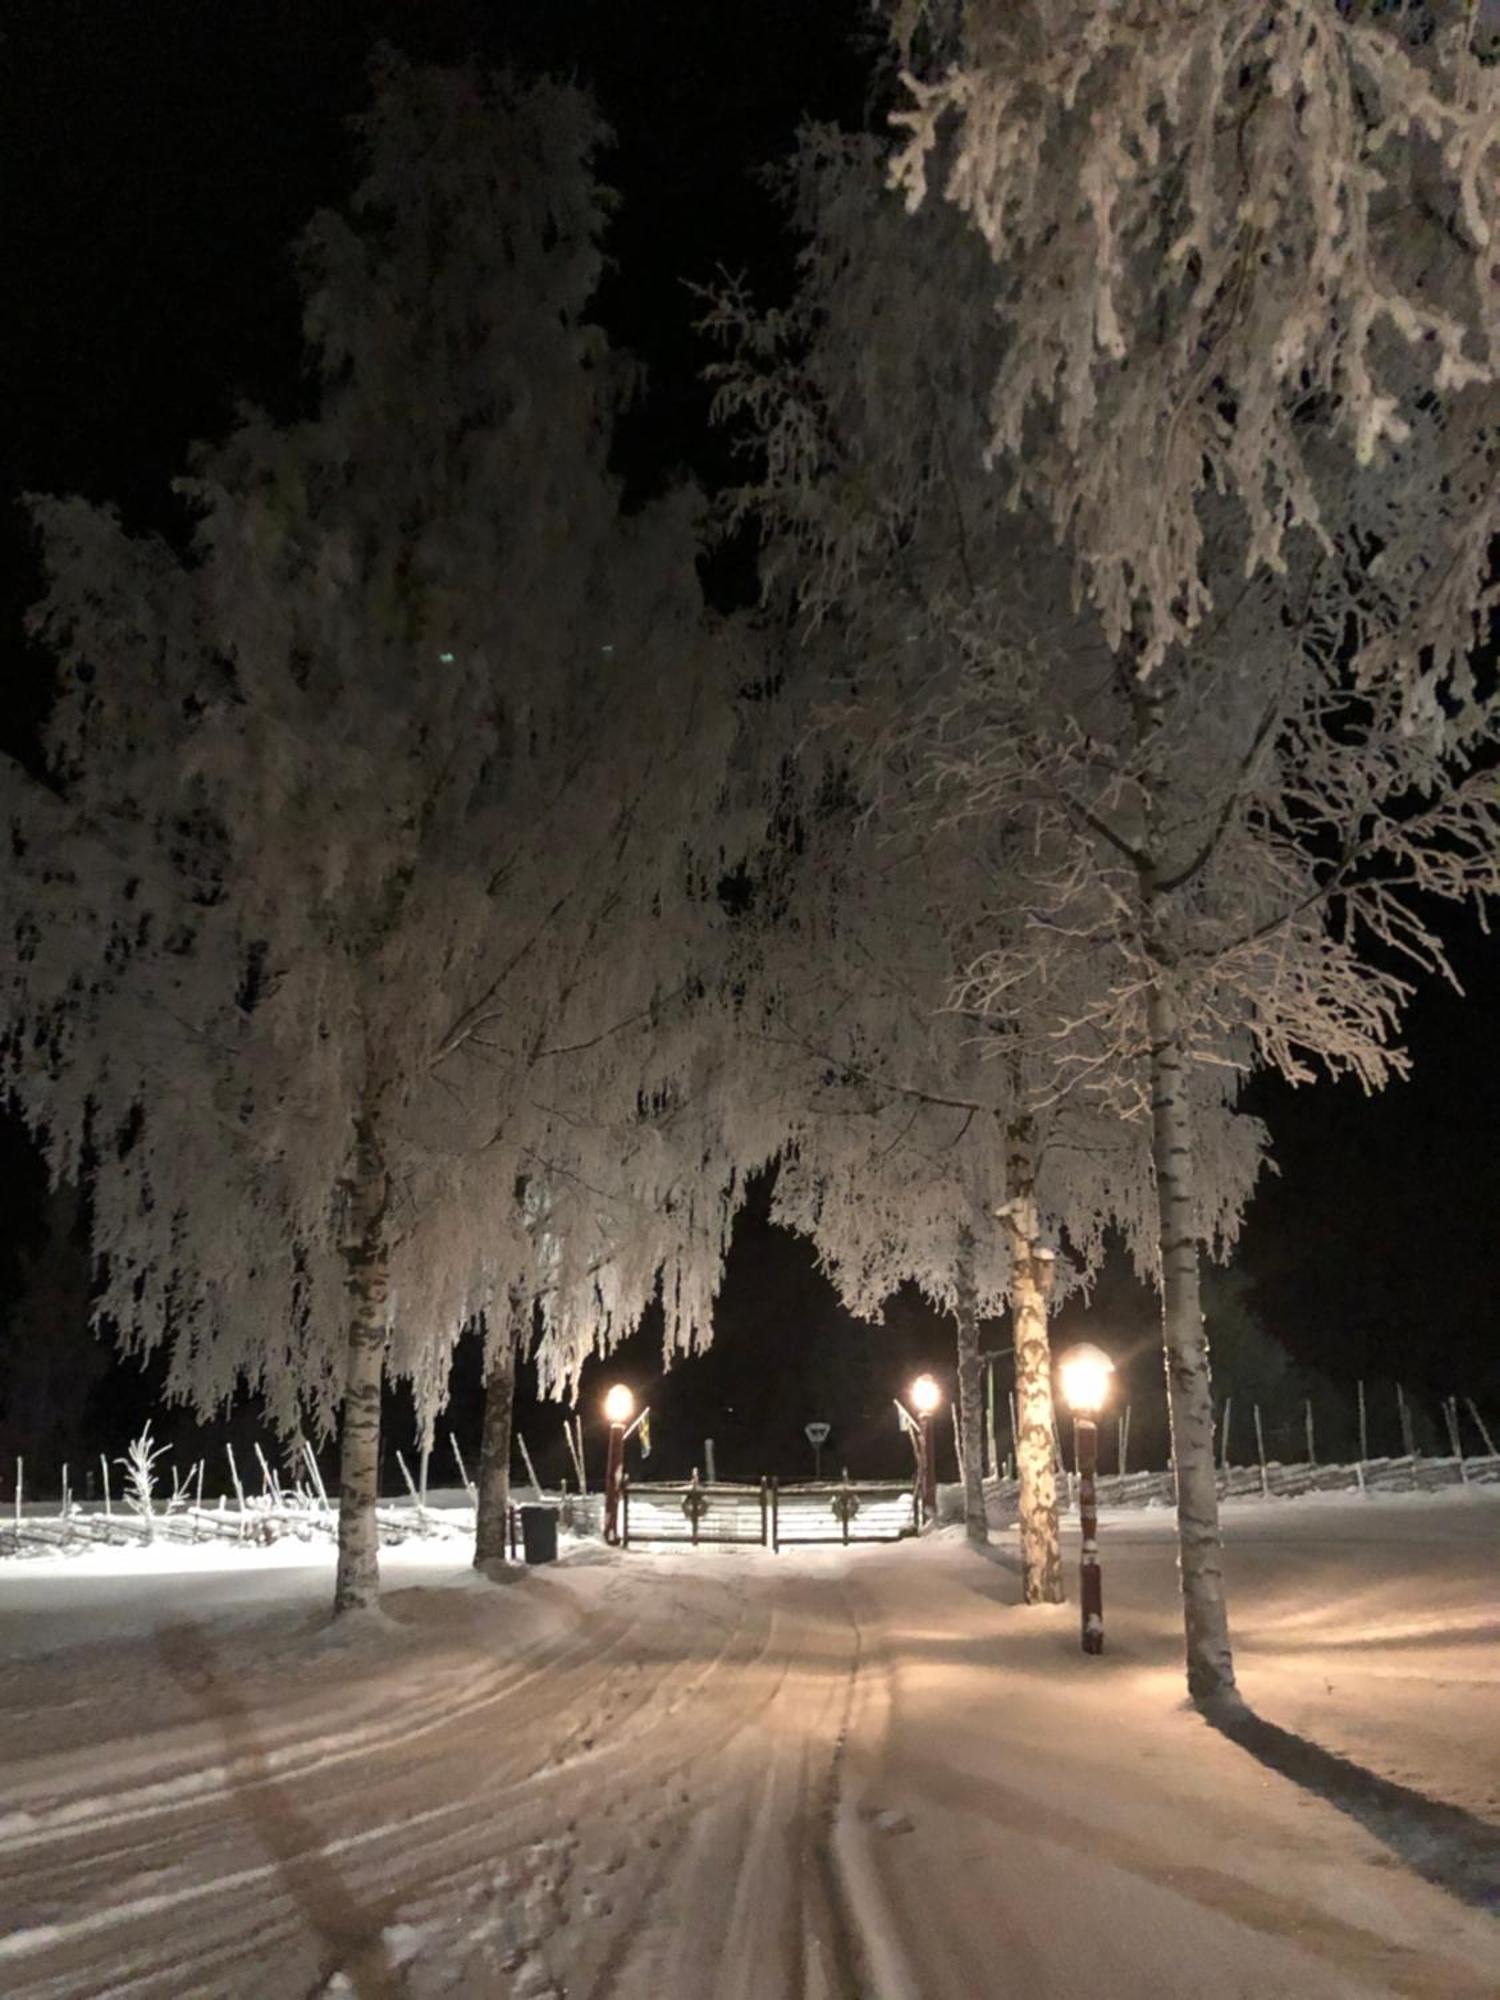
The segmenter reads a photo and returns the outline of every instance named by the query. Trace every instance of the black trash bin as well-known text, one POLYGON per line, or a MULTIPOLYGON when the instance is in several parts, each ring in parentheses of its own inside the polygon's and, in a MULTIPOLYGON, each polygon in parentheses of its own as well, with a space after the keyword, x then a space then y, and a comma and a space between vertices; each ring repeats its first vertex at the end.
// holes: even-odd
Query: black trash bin
POLYGON ((527 1566, 556 1561, 558 1551, 558 1510, 553 1507, 532 1504, 523 1506, 519 1509, 524 1559, 527 1566))

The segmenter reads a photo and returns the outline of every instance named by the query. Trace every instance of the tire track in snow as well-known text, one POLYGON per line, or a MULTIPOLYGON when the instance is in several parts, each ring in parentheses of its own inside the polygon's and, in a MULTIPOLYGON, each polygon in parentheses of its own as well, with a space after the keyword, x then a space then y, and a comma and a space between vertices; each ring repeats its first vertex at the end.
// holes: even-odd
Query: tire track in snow
POLYGON ((654 1864, 637 1872, 633 1920, 617 1933, 578 1989, 586 2000, 653 2000, 658 1993, 714 1995, 714 2000, 783 2000, 794 1993, 812 2000, 852 2000, 856 1992, 822 1858, 830 1777, 845 1709, 854 1645, 854 1627, 829 1607, 839 1596, 826 1582, 804 1576, 766 1581, 773 1608, 770 1672, 720 1690, 728 1729, 719 1727, 717 1712, 703 1717, 703 1738, 681 1748, 686 1769, 699 1759, 705 1780, 689 1814, 664 1812, 659 1821, 664 1836, 654 1864))
MULTIPOLYGON (((135 1877, 165 1874, 184 1843, 197 1841, 200 1858, 210 1858, 213 1846, 237 1839, 237 1824, 225 1818, 225 1799, 244 1799, 258 1787, 287 1788, 345 1765, 349 1782, 342 1793, 324 1792, 322 1817, 336 1821, 339 1811, 358 1811, 368 1759, 463 1727, 477 1729, 490 1714, 508 1731, 516 1719, 510 1707, 543 1678, 574 1672, 583 1662, 593 1680, 604 1681, 610 1660, 628 1642, 631 1621, 611 1617, 607 1625, 596 1615, 594 1630, 586 1617, 573 1622, 566 1645, 549 1640, 523 1650, 505 1669, 468 1677, 464 1686, 480 1689, 456 1702, 442 1693, 416 1707, 384 1700, 385 1722, 376 1730, 358 1729, 335 1738, 317 1734, 310 1744, 290 1744, 272 1758, 257 1741, 237 1759, 216 1762, 168 1785, 163 1796, 140 1798, 100 1820, 72 1811, 66 1824, 15 1838, 23 1857, 9 1866, 13 1894, 43 1883, 52 1902, 66 1901, 75 1876, 82 1887, 100 1875, 128 1869, 135 1877), (152 1830, 101 1848, 98 1835, 144 1825, 152 1830), (57 1855, 56 1845, 71 1840, 80 1851, 74 1856, 57 1855)), ((581 1699, 589 1688, 574 1681, 581 1699)))
MULTIPOLYGON (((374 1719, 311 1738, 289 1722, 268 1732, 277 1740, 262 1746, 258 1761, 267 1775, 283 1782, 306 1775, 309 1770, 360 1755, 507 1698, 516 1686, 597 1650, 597 1635, 589 1632, 586 1614, 573 1618, 563 1643, 551 1634, 532 1643, 498 1668, 491 1662, 461 1678, 457 1698, 448 1686, 422 1687, 423 1700, 393 1705, 383 1684, 371 1687, 365 1706, 374 1719)), ((76 1834, 80 1825, 96 1830, 164 1812, 237 1782, 238 1773, 222 1760, 206 1766, 192 1755, 206 1724, 198 1719, 173 1731, 186 1739, 178 1756, 184 1768, 177 1776, 138 1784, 114 1794, 82 1793, 44 1803, 26 1803, 26 1775, 11 1782, 10 1809, 0 1821, 0 1858, 76 1834)), ((164 1746, 157 1738, 135 1761, 147 1769, 159 1769, 164 1746)), ((316 1712, 327 1708, 328 1690, 320 1689, 301 1703, 316 1712)), ((155 1635, 155 1651, 173 1634, 196 1630, 185 1622, 155 1635)), ((629 1625, 616 1620, 615 1646, 624 1638, 629 1625)), ((52 1755, 46 1763, 63 1763, 65 1775, 74 1761, 52 1755)), ((347 1698, 346 1682, 334 1691, 347 1698)))
POLYGON ((921 2000, 921 1992, 901 1942, 892 1908, 883 1888, 870 1836, 871 1816, 866 1797, 888 1734, 891 1705, 891 1662, 868 1622, 859 1616, 855 1581, 846 1575, 842 1585, 845 1607, 855 1639, 844 1710, 828 1783, 821 1856, 827 1877, 830 1902, 838 1917, 849 1990, 861 2000, 921 2000))
MULTIPOLYGON (((455 1706, 441 1695, 418 1704, 382 1701, 388 1722, 374 1733, 367 1729, 315 1739, 311 1755, 298 1760, 296 1743, 272 1765, 258 1745, 239 1757, 191 1773, 187 1793, 170 1784, 165 1794, 122 1807, 101 1823, 106 1831, 146 1824, 152 1832, 123 1844, 99 1846, 100 1822, 87 1817, 13 1841, 12 1846, 52 1846, 71 1839, 80 1851, 73 1856, 33 1855, 31 1869, 24 1873, 11 1866, 8 1883, 11 1892, 28 1887, 27 1873, 46 1881, 52 1901, 70 1902, 90 1883, 114 1884, 125 1867, 136 1880, 169 1874, 187 1849, 200 1869, 206 1860, 211 1866, 208 1894, 219 1884, 273 1877, 278 1861, 250 1870, 212 1867, 214 1847, 243 1845, 243 1819, 235 1804, 257 1790, 279 1791, 342 1765, 357 1765, 343 1794, 325 1794, 321 1803, 328 1819, 359 1810, 365 1794, 364 1767, 369 1756, 418 1743, 439 1730, 473 1728, 476 1718, 517 1698, 528 1684, 565 1672, 582 1659, 606 1674, 608 1656, 619 1648, 630 1629, 627 1621, 611 1619, 605 1645, 586 1617, 575 1622, 563 1647, 551 1638, 526 1649, 507 1669, 469 1677, 486 1691, 455 1706)), ((80 1921, 85 1927, 129 1921, 195 1900, 204 1890, 192 1883, 175 1892, 159 1891, 102 1908, 80 1921)), ((9 1939, 10 1952, 60 1941, 71 1927, 34 1926, 30 1938, 9 1939)), ((361 1842, 399 1834, 401 1824, 360 1837, 361 1842)), ((346 1682, 322 1694, 322 1705, 349 1692, 346 1682)), ((462 1808, 454 1806, 433 1814, 432 1819, 462 1808)), ((330 1843, 318 1837, 320 1851, 331 1851, 330 1843)), ((398 1665, 397 1676, 417 1662, 398 1665)))
MULTIPOLYGON (((604 1752, 578 1711, 601 1700, 614 1733, 608 1748, 614 1755, 636 1735, 650 1736, 707 1682, 732 1650, 745 1621, 745 1601, 737 1592, 730 1600, 734 1613, 709 1660, 669 1655, 658 1673, 620 1668, 615 1660, 633 1626, 618 1619, 605 1647, 594 1640, 530 1664, 521 1687, 511 1675, 503 1691, 449 1719, 441 1745, 425 1745, 416 1771, 405 1757, 379 1776, 376 1797, 411 1787, 421 1796, 451 1786, 462 1795, 451 1804, 421 1812, 409 1811, 348 1841, 322 1839, 313 1828, 313 1854, 336 1858, 374 1845, 387 1850, 362 1871, 362 1893, 378 1888, 409 1900, 439 1877, 450 1883, 483 1873, 493 1848, 492 1813, 502 1804, 508 1820, 529 1804, 545 1818, 555 1784, 602 1761, 604 1752), (488 1739, 482 1789, 475 1791, 475 1712, 496 1707, 497 1735, 488 1739), (425 1830, 415 1855, 406 1833, 416 1823, 425 1830), (487 1859, 473 1866, 475 1848, 487 1859)), ((250 1869, 209 1866, 208 1878, 97 1910, 66 1926, 40 1927, 17 1943, 46 1956, 111 1928, 124 1933, 230 1891, 274 1890, 286 1856, 250 1869)), ((228 1931, 196 1932, 190 1952, 122 1984, 119 1991, 206 1991, 199 1978, 209 1960, 225 1970, 244 1957, 243 1924, 232 1920, 228 1931)), ((234 1822, 232 1794, 222 1793, 204 1809, 226 1823, 214 1830, 188 1823, 179 1807, 160 1808, 170 1822, 150 1850, 144 1842, 105 1857, 112 1867, 142 1861, 149 1850, 157 1862, 181 1861, 184 1842, 194 1843, 193 1873, 204 1873, 204 1831, 218 1831, 220 1847, 243 1843, 243 1828, 234 1822)), ((297 1932, 297 1911, 284 1894, 257 1911, 261 1949, 297 1932)), ((368 1774, 360 1770, 342 1794, 325 1794, 317 1801, 324 1820, 370 1808, 368 1774)), ((96 1984, 76 1986, 66 1975, 26 1989, 34 1993, 98 1992, 96 1984)), ((96 1849, 76 1857, 78 1872, 97 1876, 101 1857, 96 1849)), ((395 1724, 381 1736, 382 1749, 411 1741, 395 1724)), ((288 1782, 281 1772, 260 1774, 259 1784, 273 1791, 288 1782)))

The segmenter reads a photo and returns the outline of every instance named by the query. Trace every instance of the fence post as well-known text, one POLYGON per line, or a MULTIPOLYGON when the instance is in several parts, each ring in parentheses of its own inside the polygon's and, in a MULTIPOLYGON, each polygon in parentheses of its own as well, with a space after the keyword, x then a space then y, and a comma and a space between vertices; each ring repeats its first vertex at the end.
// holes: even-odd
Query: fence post
POLYGON ((1127 1402, 1118 1429, 1118 1470, 1122 1478, 1126 1475, 1127 1467, 1131 1407, 1127 1402))
POLYGON ((1365 1473, 1365 1466, 1368 1460, 1367 1420, 1363 1378, 1357 1382, 1358 1406, 1359 1455, 1357 1467, 1357 1484, 1362 1495, 1366 1492, 1365 1473))
POLYGON ((543 1501, 543 1491, 523 1436, 518 1429, 513 1433, 538 1504, 543 1501))
POLYGON ((1308 1461, 1310 1467, 1316 1467, 1314 1420, 1311 1398, 1306 1398, 1304 1407, 1308 1461))
POLYGON ((1222 1472, 1227 1476, 1229 1469, 1229 1442, 1232 1405, 1232 1397, 1226 1397, 1222 1419, 1220 1464, 1222 1472))
POLYGON ((1458 1463, 1461 1483, 1468 1484, 1468 1474, 1463 1452, 1457 1412, 1457 1399, 1454 1397, 1443 1401, 1442 1407, 1454 1457, 1458 1463))
POLYGON ((237 1500, 242 1530, 246 1522, 247 1512, 245 1495, 231 1444, 227 1440, 225 1447, 237 1500))
POLYGON ((1495 1444, 1473 1400, 1466 1396, 1464 1400, 1473 1421, 1485 1444, 1488 1456, 1493 1457, 1497 1456, 1495 1444))
POLYGON ((761 1525, 761 1546, 769 1546, 769 1502, 768 1483, 766 1477, 762 1476, 760 1485, 761 1525))
POLYGON ((321 1474, 315 1451, 309 1441, 303 1440, 302 1448, 310 1476, 325 1514, 331 1512, 326 1486, 321 1474))
POLYGON ((621 1502, 621 1547, 628 1550, 630 1537, 629 1518, 630 1482, 628 1474, 622 1473, 620 1482, 621 1502))
POLYGON ((424 1511, 422 1502, 416 1485, 413 1480, 402 1453, 397 1449, 395 1454, 398 1465, 417 1513, 420 1527, 424 1511))
POLYGON ((1413 1430, 1409 1408, 1405 1398, 1403 1387, 1399 1383, 1395 1386, 1404 1452, 1405 1456, 1414 1460, 1416 1455, 1413 1430))
POLYGON ((770 1482, 771 1520, 771 1547, 773 1553, 779 1553, 779 1480, 773 1476, 770 1482))
POLYGON ((1000 1463, 997 1444, 994 1373, 995 1369, 994 1357, 990 1356, 987 1366, 987 1415, 989 1464, 991 1476, 998 1477, 1000 1470, 1000 1463))
POLYGON ((469 1495, 470 1503, 477 1508, 477 1490, 469 1478, 455 1434, 450 1430, 450 1445, 459 1471, 462 1484, 469 1495))
POLYGON ((566 1411, 561 1419, 565 1442, 578 1480, 579 1495, 586 1494, 586 1485, 582 1462, 574 1432, 571 1426, 566 1411))
POLYGON ((1257 1403, 1252 1406, 1260 1470, 1262 1497, 1269 1497, 1269 1486, 1260 1409, 1257 1403))

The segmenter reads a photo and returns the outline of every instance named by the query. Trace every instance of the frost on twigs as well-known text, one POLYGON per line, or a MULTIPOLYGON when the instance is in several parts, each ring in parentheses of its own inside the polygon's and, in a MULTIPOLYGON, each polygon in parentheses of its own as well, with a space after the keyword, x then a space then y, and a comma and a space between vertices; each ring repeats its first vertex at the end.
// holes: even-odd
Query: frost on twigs
MULTIPOLYGON (((1282 571, 1244 575, 1245 521, 1234 501, 1209 495, 1197 517, 1216 610, 1145 682, 1113 650, 1093 605, 1072 602, 1067 564, 1029 503, 1011 511, 1000 482, 983 472, 988 393, 1006 338, 985 308, 994 276, 981 240, 948 206, 910 217, 886 187, 880 146, 818 130, 806 134, 786 181, 802 247, 800 287, 790 309, 764 316, 732 289, 713 304, 717 409, 739 429, 749 472, 734 504, 763 525, 769 602, 795 612, 802 632, 786 686, 805 690, 787 741, 815 744, 848 790, 874 865, 834 913, 848 949, 866 896, 889 905, 877 920, 928 982, 943 951, 955 969, 947 997, 962 1017, 1005 1024, 989 1048, 1031 1066, 1025 1098, 1040 1110, 1086 1102, 1138 1123, 1149 1107, 1147 992, 1169 985, 1190 1065, 1209 1097, 1264 1064, 1301 1083, 1330 1070, 1375 1088, 1403 1067, 1395 1032, 1412 979, 1446 970, 1428 898, 1459 902, 1500 890, 1500 799, 1491 770, 1500 719, 1493 701, 1445 699, 1389 673, 1362 682, 1348 655, 1397 657, 1425 615, 1442 552, 1448 428, 1433 405, 1414 413, 1396 484, 1373 468, 1347 482, 1344 520, 1330 553, 1308 537, 1288 539, 1282 571)), ((895 1046, 876 982, 859 983, 851 960, 842 1018, 876 1049, 895 1046)))
POLYGON ((986 296, 974 309, 994 314, 1002 339, 988 387, 987 450, 1016 491, 1031 496, 1070 545, 1112 647, 1131 642, 1147 672, 1197 630, 1231 583, 1206 564, 1204 503, 1225 494, 1245 518, 1244 567, 1282 572, 1299 540, 1327 548, 1342 528, 1350 473, 1375 465, 1402 484, 1401 454, 1419 410, 1462 410, 1444 442, 1451 482, 1426 615, 1398 649, 1401 667, 1449 673, 1484 632, 1489 540, 1500 524, 1496 429, 1500 413, 1500 66, 1487 10, 1453 0, 1269 0, 962 0, 954 7, 902 0, 895 30, 908 67, 891 178, 912 209, 948 205, 966 219, 992 260, 986 296))
MULTIPOLYGON (((1013 336, 988 309, 996 278, 982 241, 949 206, 909 217, 886 185, 877 145, 809 133, 788 178, 803 245, 801 286, 790 310, 764 317, 732 290, 715 302, 717 409, 741 426, 751 471, 734 504, 759 521, 768 553, 766 592, 800 640, 783 680, 784 761, 822 759, 798 811, 807 884, 766 898, 796 913, 772 972, 776 1038, 819 1069, 805 1131, 777 1189, 778 1211, 816 1237, 848 1300, 866 1311, 910 1264, 940 1284, 978 1188, 1006 1196, 1011 1249, 978 1243, 978 1295, 1033 1271, 1031 1318, 1045 1335, 1041 1248, 1050 1222, 1086 1267, 1110 1223, 1122 1228, 1163 1294, 1193 1687, 1232 1681, 1217 1538, 1209 1377, 1198 1291, 1200 1252, 1232 1241, 1266 1136, 1234 1109, 1245 1076, 1271 1067, 1298 1084, 1329 1073, 1375 1088, 1406 1069, 1399 1024, 1414 978, 1447 970, 1431 907, 1500 893, 1499 709, 1430 654, 1421 676, 1375 670, 1410 657, 1434 611, 1453 513, 1446 406, 1429 397, 1411 415, 1396 480, 1377 464, 1344 478, 1340 521, 1248 561, 1243 496, 1192 489, 1189 524, 1203 599, 1173 637, 1117 650, 1132 609, 1074 595, 1068 562, 1023 480, 1017 506, 984 464, 993 433, 990 392, 1013 336)), ((1152 513, 1161 485, 1144 459, 1112 501, 1123 537, 1152 513)), ((1040 452, 1084 452, 1055 411, 1032 415, 1040 452)), ((1335 435, 1307 430, 1307 464, 1350 458, 1335 435)), ((1037 1416, 1039 1454, 1050 1466, 1049 1427, 1037 1416)), ((1455 587, 1472 620, 1485 604, 1455 587)))
POLYGON ((127 1503, 140 1519, 144 1539, 149 1542, 154 1538, 155 1522, 154 1494, 157 1482, 155 1468, 158 1461, 167 1454, 167 1446, 153 1446, 149 1423, 132 1442, 126 1455, 117 1461, 125 1473, 125 1491, 127 1503))

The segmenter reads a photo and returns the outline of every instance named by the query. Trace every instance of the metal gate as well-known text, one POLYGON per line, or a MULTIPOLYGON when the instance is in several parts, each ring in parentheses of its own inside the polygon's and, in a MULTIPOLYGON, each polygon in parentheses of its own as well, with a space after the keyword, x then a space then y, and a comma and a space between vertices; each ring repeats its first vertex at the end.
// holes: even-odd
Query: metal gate
POLYGON ((741 1545, 766 1547, 775 1552, 785 1545, 844 1544, 894 1541, 917 1531, 916 1497, 910 1483, 877 1481, 798 1484, 782 1487, 776 1479, 763 1479, 758 1485, 718 1482, 638 1483, 626 1478, 622 1483, 621 1545, 741 1545))
POLYGON ((844 1544, 894 1541, 917 1532, 916 1494, 911 1482, 840 1482, 773 1485, 772 1547, 839 1542, 844 1544))

